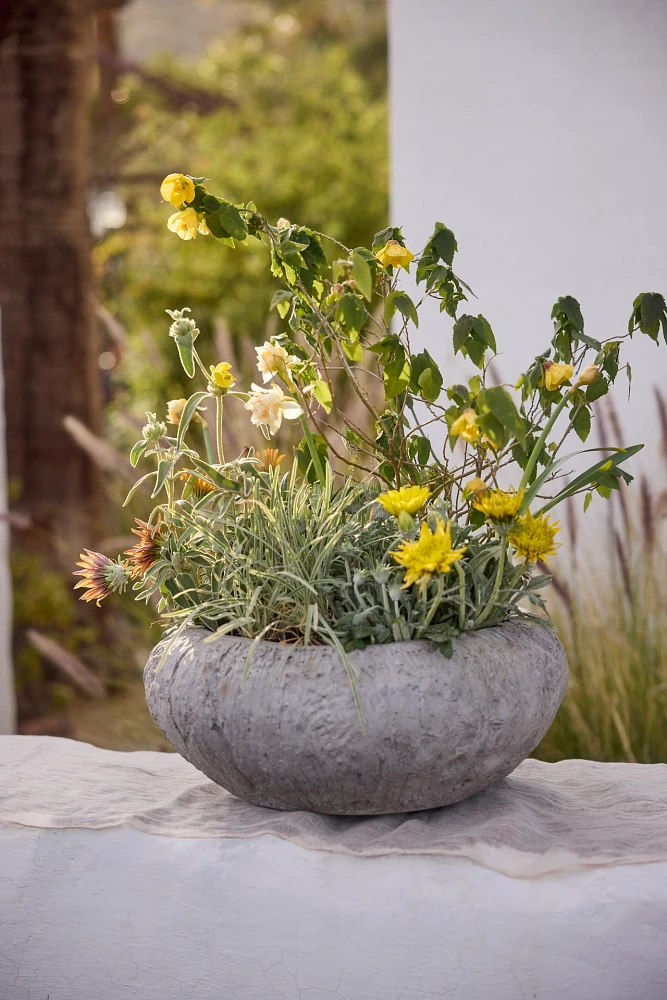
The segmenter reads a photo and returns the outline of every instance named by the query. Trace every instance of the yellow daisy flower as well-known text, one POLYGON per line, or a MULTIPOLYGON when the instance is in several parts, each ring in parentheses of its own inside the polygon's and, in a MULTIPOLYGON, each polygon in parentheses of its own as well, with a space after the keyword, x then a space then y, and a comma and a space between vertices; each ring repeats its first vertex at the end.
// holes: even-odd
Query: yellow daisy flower
POLYGON ((431 532, 426 522, 422 523, 419 539, 401 542, 397 550, 390 553, 395 561, 405 568, 404 589, 417 582, 424 586, 434 574, 447 574, 455 562, 463 557, 466 547, 452 549, 451 523, 444 524, 443 520, 437 519, 435 532, 431 532))
POLYGON ((534 518, 529 511, 523 517, 518 519, 515 526, 508 536, 518 555, 533 563, 554 554, 558 546, 554 539, 561 526, 557 522, 551 523, 546 515, 541 514, 534 518))
POLYGON ((485 514, 486 518, 495 522, 511 521, 519 514, 524 498, 524 491, 520 489, 517 493, 514 489, 507 492, 499 489, 493 489, 478 497, 472 504, 475 508, 485 514))
POLYGON ((432 493, 426 486, 403 486, 397 490, 390 490, 378 495, 377 500, 391 515, 397 517, 402 513, 413 515, 419 511, 432 493))

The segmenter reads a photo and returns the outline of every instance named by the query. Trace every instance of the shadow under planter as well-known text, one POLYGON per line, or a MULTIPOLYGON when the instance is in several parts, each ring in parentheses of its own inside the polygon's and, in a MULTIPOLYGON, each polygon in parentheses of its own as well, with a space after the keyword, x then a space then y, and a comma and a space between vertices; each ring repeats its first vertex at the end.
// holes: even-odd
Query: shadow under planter
POLYGON ((458 636, 450 660, 433 650, 429 641, 400 642, 358 650, 350 655, 359 672, 356 681, 363 717, 363 726, 356 708, 348 676, 339 655, 329 646, 287 646, 264 641, 257 642, 244 683, 250 639, 225 636, 206 643, 212 634, 201 628, 189 629, 176 640, 163 640, 152 652, 144 672, 147 703, 154 720, 179 753, 212 780, 244 800, 264 807, 343 815, 396 813, 437 808, 463 800, 511 773, 539 743, 552 722, 567 689, 567 663, 564 649, 554 633, 540 625, 511 622, 458 636))

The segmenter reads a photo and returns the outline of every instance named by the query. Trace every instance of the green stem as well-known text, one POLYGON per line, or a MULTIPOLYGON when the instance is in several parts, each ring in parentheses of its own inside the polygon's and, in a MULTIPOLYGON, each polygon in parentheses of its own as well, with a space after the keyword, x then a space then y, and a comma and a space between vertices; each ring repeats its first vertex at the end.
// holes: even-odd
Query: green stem
POLYGON ((549 419, 536 444, 528 460, 519 488, 519 490, 524 489, 527 485, 533 472, 540 454, 548 436, 554 424, 560 413, 569 401, 569 393, 566 392, 549 419))
POLYGON ((476 626, 480 624, 486 619, 493 609, 498 599, 500 592, 505 565, 505 561, 507 548, 507 541, 506 536, 503 536, 501 546, 496 577, 492 593, 489 601, 475 621, 476 626))
POLYGON ((424 633, 430 624, 441 602, 444 590, 444 578, 442 574, 439 575, 437 587, 437 591, 430 608, 418 633, 418 637, 424 634, 424 633))
POLYGON ((323 466, 311 432, 304 415, 302 413, 300 420, 302 428, 318 478, 323 488, 325 485, 325 475, 323 466))
POLYGON ((466 609, 465 594, 466 585, 465 572, 457 561, 454 566, 459 578, 459 629, 462 633, 465 628, 465 613, 466 609))
POLYGON ((225 462, 222 439, 223 417, 223 397, 219 393, 216 397, 216 409, 217 413, 216 426, 216 441, 218 458, 218 462, 221 466, 225 464, 225 462))
POLYGON ((205 447, 206 448, 207 460, 211 466, 215 461, 215 457, 212 444, 210 433, 208 426, 204 423, 203 430, 203 435, 205 447))

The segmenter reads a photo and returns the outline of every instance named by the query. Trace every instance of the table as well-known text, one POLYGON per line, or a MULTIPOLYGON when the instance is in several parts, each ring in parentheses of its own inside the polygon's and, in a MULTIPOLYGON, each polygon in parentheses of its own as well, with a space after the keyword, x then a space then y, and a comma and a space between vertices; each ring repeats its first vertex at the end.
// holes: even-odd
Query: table
POLYGON ((49 737, 0 737, 0 999, 5 1000, 182 1000, 441 1000, 660 1000, 667 995, 667 766, 526 763, 510 779, 466 804, 426 814, 349 820, 263 810, 237 802, 176 755, 147 753, 121 754, 49 737))

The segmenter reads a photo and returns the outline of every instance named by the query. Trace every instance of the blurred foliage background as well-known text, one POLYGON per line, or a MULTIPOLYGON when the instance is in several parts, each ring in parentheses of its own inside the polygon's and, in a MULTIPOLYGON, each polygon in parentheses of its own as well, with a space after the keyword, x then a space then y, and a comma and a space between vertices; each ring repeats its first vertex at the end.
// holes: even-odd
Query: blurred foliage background
MULTIPOLYGON (((97 13, 96 83, 91 106, 93 133, 90 210, 93 233, 94 292, 101 338, 99 368, 103 396, 102 435, 95 436, 78 426, 70 429, 104 473, 107 495, 106 536, 91 538, 90 545, 112 554, 131 544, 133 517, 146 515, 140 494, 130 509, 118 510, 133 475, 125 457, 149 409, 163 415, 166 400, 190 394, 169 337, 165 310, 190 306, 203 334, 198 344, 206 362, 229 360, 246 382, 254 373, 254 347, 274 331, 268 307, 275 286, 260 246, 229 249, 203 237, 194 246, 179 240, 165 228, 170 210, 158 195, 161 178, 175 170, 208 177, 214 190, 233 201, 253 199, 270 220, 281 216, 329 232, 350 246, 365 244, 388 223, 387 43, 384 0, 228 0, 133 0, 116 2, 97 13)), ((552 761, 570 757, 651 762, 667 760, 667 584, 665 578, 667 498, 655 483, 643 482, 631 502, 623 490, 610 506, 605 543, 595 567, 578 555, 583 528, 574 509, 567 515, 567 556, 558 561, 552 608, 569 656, 571 679, 566 701, 536 755, 552 761)), ((36 553, 16 551, 13 561, 17 682, 23 731, 65 734, 117 749, 169 749, 146 711, 139 671, 157 634, 152 608, 135 604, 131 595, 112 599, 99 611, 82 607, 71 590, 72 578, 36 553), (86 666, 112 696, 85 702, 52 659, 28 637, 37 630, 86 666)), ((237 423, 229 407, 228 452, 258 442, 240 411, 237 423)), ((667 464, 667 407, 660 396, 657 405, 667 464)))

